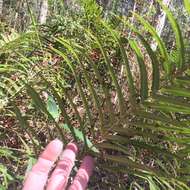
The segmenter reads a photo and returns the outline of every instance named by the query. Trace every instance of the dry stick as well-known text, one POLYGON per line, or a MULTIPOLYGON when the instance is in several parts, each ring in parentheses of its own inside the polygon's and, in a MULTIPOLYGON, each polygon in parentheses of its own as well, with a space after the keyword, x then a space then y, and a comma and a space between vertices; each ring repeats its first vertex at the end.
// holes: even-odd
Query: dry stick
MULTIPOLYGON (((120 78, 122 78, 124 73, 124 65, 121 66, 120 78)), ((117 93, 114 100, 114 103, 115 105, 118 100, 118 96, 117 93)), ((131 12, 135 12, 136 8, 136 2, 135 2, 133 7, 133 11, 131 12)), ((134 21, 134 17, 135 19, 134 13, 131 20, 131 23, 135 22, 134 21)), ((131 29, 128 36, 130 39, 131 33, 132 35, 132 31, 131 29)), ((127 50, 129 47, 129 43, 127 46, 127 50)))

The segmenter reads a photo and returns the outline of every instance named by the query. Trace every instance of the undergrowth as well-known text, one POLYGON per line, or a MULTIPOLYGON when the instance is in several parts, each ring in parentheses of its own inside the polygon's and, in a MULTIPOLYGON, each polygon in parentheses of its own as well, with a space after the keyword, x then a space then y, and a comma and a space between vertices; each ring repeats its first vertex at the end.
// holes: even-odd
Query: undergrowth
MULTIPOLYGON (((159 1, 158 2, 165 12, 175 37, 173 49, 168 49, 164 41, 157 33, 154 27, 145 19, 137 13, 133 13, 134 24, 124 16, 110 15, 109 19, 103 17, 102 10, 93 0, 83 1, 81 10, 74 15, 67 14, 63 17, 57 17, 48 26, 38 26, 34 18, 32 27, 27 32, 21 33, 12 32, 9 36, 1 34, 1 42, 0 55, 1 59, 0 70, 0 100, 1 104, 0 129, 1 142, 0 154, 2 162, 0 166, 0 179, 2 183, 2 188, 20 188, 25 172, 30 169, 41 149, 48 142, 58 136, 65 144, 72 140, 79 144, 81 152, 77 160, 88 152, 96 158, 96 168, 90 183, 90 189, 176 189, 189 189, 190 162, 189 157, 189 142, 190 92, 189 44, 183 42, 189 40, 182 36, 182 30, 172 12, 159 1), (151 45, 153 38, 158 45, 157 51, 153 51, 151 45)), ((189 10, 188 0, 186 2, 187 11, 189 10)))

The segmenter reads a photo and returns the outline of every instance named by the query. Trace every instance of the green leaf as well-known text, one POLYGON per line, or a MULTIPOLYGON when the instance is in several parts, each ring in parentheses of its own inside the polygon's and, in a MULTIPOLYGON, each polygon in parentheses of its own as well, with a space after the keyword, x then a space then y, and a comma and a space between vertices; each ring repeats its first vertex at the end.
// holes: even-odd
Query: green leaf
POLYGON ((147 182, 148 180, 150 190, 160 190, 160 189, 155 183, 151 177, 147 177, 147 182))
POLYGON ((138 46, 137 42, 133 40, 129 40, 129 43, 131 47, 135 52, 139 66, 140 74, 141 87, 140 94, 143 102, 146 98, 147 100, 148 94, 148 77, 145 64, 144 61, 144 59, 140 49, 138 46))
POLYGON ((152 62, 153 77, 152 78, 152 90, 153 94, 157 92, 159 90, 160 82, 160 76, 159 63, 156 53, 154 53, 149 44, 143 37, 142 35, 138 34, 138 36, 140 39, 142 43, 146 49, 149 55, 152 62))
POLYGON ((177 86, 190 87, 190 78, 178 78, 177 79, 176 78, 174 82, 177 86))
POLYGON ((60 110, 56 102, 53 97, 54 96, 48 95, 47 105, 47 109, 48 111, 56 121, 59 119, 60 115, 60 110))
MULTIPOLYGON (((46 77, 45 79, 42 75, 41 77, 49 88, 50 88, 53 95, 57 102, 58 110, 60 110, 61 113, 64 118, 65 123, 68 124, 69 128, 70 126, 70 132, 71 132, 73 137, 76 142, 77 142, 77 140, 76 136, 74 132, 73 126, 71 124, 70 119, 66 111, 66 109, 64 105, 64 101, 62 99, 59 94, 51 84, 51 83, 46 80, 46 77)), ((79 118, 80 127, 82 128, 81 122, 79 118)), ((82 130, 83 132, 85 131, 83 130, 82 130)), ((53 116, 52 118, 54 119, 53 116)), ((63 88, 64 90, 64 87, 63 88)), ((85 136, 84 137, 85 139, 85 136)))
POLYGON ((177 134, 182 134, 186 135, 190 133, 190 128, 187 127, 185 128, 181 126, 177 127, 178 126, 171 126, 170 122, 167 123, 167 125, 163 123, 158 124, 158 123, 155 122, 151 124, 139 122, 133 122, 135 123, 130 123, 132 124, 139 128, 144 129, 149 129, 151 130, 160 132, 161 131, 170 133, 171 132, 175 132, 177 134))
POLYGON ((102 149, 115 150, 123 153, 127 155, 129 153, 128 150, 125 149, 120 146, 109 143, 100 143, 102 144, 98 144, 97 146, 102 149))
MULTIPOLYGON (((171 158, 172 157, 178 158, 178 156, 174 154, 173 154, 166 149, 164 148, 160 148, 160 146, 158 145, 154 145, 147 143, 143 141, 135 140, 131 140, 125 137, 119 136, 112 136, 114 135, 107 137, 107 139, 117 143, 120 143, 126 145, 126 144, 131 145, 132 145, 136 148, 151 150, 149 151, 157 153, 159 154, 163 154, 166 155, 166 156, 171 158)), ((155 138, 156 140, 156 135, 155 138)))
MULTIPOLYGON (((88 146, 89 149, 96 153, 99 153, 99 151, 92 143, 86 135, 86 142, 88 146)), ((79 129, 75 128, 74 129, 74 130, 76 137, 80 140, 84 142, 84 139, 83 134, 79 129)), ((70 129, 67 124, 60 124, 60 126, 68 132, 70 132, 70 129)))
POLYGON ((1 74, 4 73, 9 73, 14 71, 18 71, 16 69, 10 68, 0 68, 0 72, 1 74))
POLYGON ((169 56, 165 45, 164 42, 159 36, 156 31, 154 27, 150 25, 150 23, 148 22, 143 18, 139 15, 135 13, 134 12, 135 17, 142 23, 146 30, 148 30, 148 31, 156 41, 158 44, 158 46, 160 50, 161 55, 164 61, 163 62, 163 66, 164 70, 168 76, 171 72, 172 67, 170 60, 169 61, 169 56))
POLYGON ((7 188, 2 185, 0 185, 0 190, 7 190, 7 188))
POLYGON ((121 39, 121 36, 116 32, 118 31, 113 30, 105 21, 103 22, 102 20, 101 24, 102 23, 105 28, 106 26, 106 29, 110 32, 112 36, 118 44, 120 49, 120 50, 123 60, 125 67, 126 74, 130 92, 131 99, 134 103, 133 97, 134 98, 136 94, 135 86, 134 85, 134 81, 130 67, 126 51, 121 39))
POLYGON ((34 147, 34 151, 37 152, 37 146, 38 146, 35 140, 36 138, 38 141, 38 136, 33 128, 29 126, 27 121, 25 117, 22 116, 22 113, 21 113, 19 108, 17 107, 15 103, 11 103, 14 105, 14 110, 13 110, 18 120, 20 125, 29 136, 34 147))
MULTIPOLYGON (((63 58, 70 68, 72 70, 73 74, 74 77, 77 85, 78 93, 79 93, 84 105, 86 112, 87 113, 90 125, 92 126, 93 124, 92 114, 91 114, 87 99, 83 90, 78 74, 72 62, 65 53, 64 53, 57 49, 53 48, 52 49, 52 50, 62 57, 63 57, 63 58)), ((62 40, 58 39, 54 39, 56 40, 60 43, 64 45, 65 44, 62 40)))
POLYGON ((175 35, 176 40, 176 44, 178 52, 178 59, 176 65, 177 63, 178 68, 183 68, 183 67, 185 63, 185 51, 183 39, 182 33, 181 31, 178 23, 169 9, 159 0, 156 0, 159 2, 166 14, 172 27, 173 31, 175 35))
POLYGON ((131 160, 125 156, 117 156, 107 155, 106 153, 105 158, 107 159, 117 163, 125 165, 131 168, 133 168, 133 170, 137 169, 137 170, 141 171, 152 173, 150 174, 155 175, 156 172, 152 169, 144 165, 138 163, 131 160))
POLYGON ((156 54, 151 48, 148 41, 142 36, 144 35, 141 35, 141 31, 138 30, 132 25, 127 21, 125 19, 121 19, 119 18, 124 24, 137 34, 138 38, 140 39, 142 44, 143 44, 146 49, 147 53, 148 53, 151 60, 152 66, 152 71, 153 75, 152 80, 152 90, 153 94, 157 92, 159 90, 160 82, 160 75, 159 62, 156 54))
POLYGON ((176 87, 170 87, 168 88, 162 88, 161 91, 162 92, 174 95, 175 96, 183 97, 187 97, 190 98, 190 93, 189 89, 182 88, 176 87))
POLYGON ((125 112, 124 111, 124 98, 122 92, 122 90, 118 82, 118 80, 116 74, 112 65, 111 66, 111 62, 107 52, 103 45, 103 43, 99 36, 97 34, 93 34, 92 31, 88 30, 85 30, 88 35, 94 40, 99 47, 100 50, 104 58, 105 64, 106 64, 110 75, 112 79, 117 92, 119 104, 120 112, 121 113, 125 112))
POLYGON ((14 159, 17 158, 13 156, 13 152, 6 147, 0 147, 0 156, 3 157, 14 159))
POLYGON ((189 14, 190 14, 190 0, 184 0, 184 4, 186 9, 189 14))
POLYGON ((68 49, 69 53, 71 53, 76 61, 77 61, 81 68, 82 68, 84 77, 88 87, 90 91, 94 101, 94 103, 98 111, 101 124, 101 131, 103 131, 103 115, 102 110, 100 104, 100 96, 99 98, 94 87, 92 83, 92 79, 90 77, 86 69, 85 68, 84 64, 78 54, 76 50, 78 47, 79 49, 78 44, 74 43, 73 42, 71 46, 71 42, 63 38, 61 38, 60 42, 68 49))
POLYGON ((30 156, 27 164, 27 168, 25 174, 29 174, 27 173, 30 172, 34 164, 36 163, 37 159, 30 156))
POLYGON ((169 124, 174 126, 181 127, 189 129, 189 128, 188 124, 182 122, 176 121, 178 120, 173 120, 170 118, 163 116, 161 116, 157 114, 155 114, 151 112, 147 112, 139 109, 139 110, 136 111, 135 115, 136 115, 144 119, 147 119, 155 121, 161 122, 165 124, 169 124))
MULTIPOLYGON (((35 89, 28 84, 25 83, 25 86, 26 84, 28 94, 32 99, 35 105, 36 106, 37 106, 40 111, 41 111, 51 119, 54 123, 58 132, 61 136, 63 141, 66 142, 67 142, 64 136, 63 132, 53 117, 48 111, 46 107, 46 106, 45 102, 41 99, 40 95, 37 93, 35 89)), ((48 131, 50 139, 53 139, 51 132, 48 127, 48 131)))

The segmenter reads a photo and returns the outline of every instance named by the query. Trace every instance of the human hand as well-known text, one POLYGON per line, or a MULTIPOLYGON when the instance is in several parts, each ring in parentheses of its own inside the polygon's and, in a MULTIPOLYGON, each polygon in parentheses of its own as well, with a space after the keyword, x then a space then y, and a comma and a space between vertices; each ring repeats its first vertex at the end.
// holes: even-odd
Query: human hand
MULTIPOLYGON (((62 153, 63 144, 60 140, 56 139, 48 144, 38 159, 37 163, 33 167, 27 176, 26 181, 25 179, 23 190, 43 190, 46 186, 46 190, 63 190, 66 188, 69 176, 73 166, 78 149, 74 143, 69 143, 66 147, 62 153), (60 159, 50 177, 48 175, 54 165, 54 161, 55 162, 60 155, 60 159)), ((77 174, 68 190, 85 190, 93 169, 94 167, 94 161, 92 157, 86 156, 83 160, 82 165, 81 165, 77 174)))

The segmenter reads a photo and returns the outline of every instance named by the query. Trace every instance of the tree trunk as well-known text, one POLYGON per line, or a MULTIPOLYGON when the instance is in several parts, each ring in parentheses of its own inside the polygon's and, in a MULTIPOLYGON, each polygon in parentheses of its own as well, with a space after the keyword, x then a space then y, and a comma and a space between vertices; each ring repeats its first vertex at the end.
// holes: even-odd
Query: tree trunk
POLYGON ((42 0, 41 3, 39 17, 39 23, 41 24, 45 24, 47 19, 48 9, 48 0, 42 0))
MULTIPOLYGON (((159 16, 158 15, 158 20, 157 24, 156 29, 158 35, 161 36, 163 30, 165 25, 166 19, 166 14, 162 9, 161 12, 159 16)), ((157 45, 159 45, 155 42, 154 41, 151 45, 152 49, 155 51, 157 49, 157 45)), ((166 6, 168 7, 171 1, 172 0, 163 0, 163 1, 162 3, 166 6)))
POLYGON ((2 15, 3 7, 3 0, 0 0, 0 15, 2 15))

